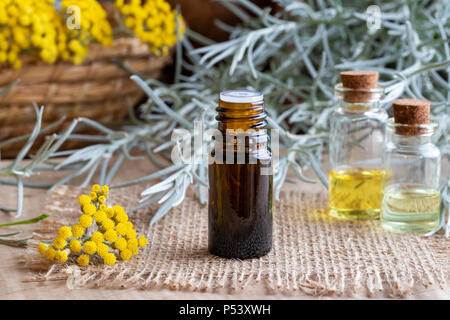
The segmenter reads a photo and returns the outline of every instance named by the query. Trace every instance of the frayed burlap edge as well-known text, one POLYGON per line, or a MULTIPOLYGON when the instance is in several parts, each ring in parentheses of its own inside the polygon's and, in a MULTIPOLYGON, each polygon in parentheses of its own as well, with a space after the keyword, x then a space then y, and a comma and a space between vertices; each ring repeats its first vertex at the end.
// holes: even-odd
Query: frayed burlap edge
MULTIPOLYGON (((67 280, 68 288, 93 287, 116 288, 168 288, 176 290, 212 291, 224 289, 230 292, 243 290, 257 283, 265 285, 269 293, 292 294, 299 290, 311 295, 360 296, 387 296, 402 297, 427 288, 447 288, 450 256, 450 241, 439 234, 430 238, 421 236, 392 234, 382 230, 377 221, 361 222, 337 221, 327 215, 327 200, 325 195, 291 192, 281 193, 281 200, 274 203, 274 225, 273 250, 264 258, 241 261, 223 259, 207 254, 207 209, 189 197, 159 222, 150 228, 148 223, 156 208, 143 209, 132 214, 131 219, 139 233, 146 234, 150 244, 139 255, 128 261, 118 263, 114 266, 94 265, 81 268, 72 262, 63 264, 50 264, 37 253, 37 241, 30 244, 25 257, 27 267, 37 272, 26 281, 67 280)), ((61 224, 74 224, 79 214, 76 198, 84 189, 62 186, 55 189, 48 200, 45 211, 52 216, 40 223, 38 232, 33 236, 36 240, 53 238, 61 224)), ((111 195, 113 201, 129 209, 137 204, 139 189, 130 188, 122 191, 113 191, 111 195)))

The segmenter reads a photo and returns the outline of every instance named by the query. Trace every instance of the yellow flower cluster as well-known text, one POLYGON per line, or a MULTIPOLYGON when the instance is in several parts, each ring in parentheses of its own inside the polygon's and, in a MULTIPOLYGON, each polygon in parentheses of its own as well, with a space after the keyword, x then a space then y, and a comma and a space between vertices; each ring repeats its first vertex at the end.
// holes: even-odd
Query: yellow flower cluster
POLYGON ((98 42, 105 46, 112 44, 112 33, 111 28, 106 18, 106 13, 96 0, 62 0, 60 7, 54 0, 0 0, 0 64, 7 64, 19 69, 22 65, 21 55, 25 53, 36 56, 46 63, 52 64, 59 60, 71 61, 75 63, 82 63, 87 52, 89 44, 93 42, 98 42), (69 28, 67 10, 70 6, 77 6, 79 10, 73 10, 74 21, 80 21, 80 28, 69 28))
POLYGON ((79 28, 66 28, 69 36, 68 49, 71 59, 75 64, 79 64, 83 62, 90 43, 95 42, 102 44, 104 46, 109 46, 113 43, 112 29, 107 19, 107 14, 101 5, 95 0, 61 0, 61 11, 64 17, 64 21, 74 24, 79 23, 79 28), (79 12, 69 10, 72 8, 79 8, 79 12))
POLYGON ((43 0, 39 1, 29 0, 0 0, 0 63, 7 63, 16 68, 20 68, 22 64, 20 57, 21 53, 32 48, 35 54, 39 55, 42 60, 48 63, 54 63, 59 55, 60 47, 64 45, 67 40, 63 30, 63 24, 52 4, 53 0, 43 0))
POLYGON ((78 199, 82 213, 79 218, 78 223, 71 227, 67 226, 63 226, 59 229, 58 234, 53 240, 52 245, 48 246, 41 242, 38 246, 39 253, 45 256, 50 261, 56 260, 60 262, 66 262, 71 252, 76 259, 77 263, 81 266, 86 266, 95 257, 101 258, 106 265, 114 265, 119 256, 122 260, 127 260, 139 253, 139 247, 144 248, 147 244, 147 239, 143 236, 139 237, 123 207, 116 205, 112 207, 108 207, 105 203, 109 193, 109 189, 106 185, 102 187, 97 184, 93 186, 89 195, 81 195, 78 199))
POLYGON ((132 30, 137 37, 143 42, 147 43, 152 53, 156 55, 167 55, 169 52, 169 48, 177 43, 177 33, 176 29, 178 21, 180 35, 183 35, 185 27, 181 15, 177 15, 176 11, 171 9, 169 3, 164 0, 132 0, 128 3, 124 0, 116 0, 116 6, 120 11, 123 17, 125 26, 132 30))

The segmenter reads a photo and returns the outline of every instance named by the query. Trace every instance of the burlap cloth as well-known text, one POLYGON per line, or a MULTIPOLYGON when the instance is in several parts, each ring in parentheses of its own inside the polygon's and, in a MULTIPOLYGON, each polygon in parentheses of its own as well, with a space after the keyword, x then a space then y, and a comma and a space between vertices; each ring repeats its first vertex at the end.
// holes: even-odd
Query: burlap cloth
MULTIPOLYGON (((130 216, 139 233, 145 234, 149 240, 149 244, 142 253, 125 262, 119 262, 115 266, 95 265, 82 268, 73 263, 51 265, 37 253, 34 242, 26 251, 26 265, 35 271, 28 281, 39 281, 55 279, 67 279, 68 288, 91 287, 124 288, 132 287, 143 288, 167 287, 176 290, 198 290, 203 291, 226 290, 242 290, 255 283, 263 284, 270 293, 283 293, 291 295, 300 290, 312 295, 352 296, 356 294, 371 296, 405 296, 425 287, 446 288, 450 269, 450 240, 438 235, 430 238, 392 234, 383 231, 377 222, 355 222, 337 221, 327 214, 327 195, 302 193, 290 191, 281 194, 280 201, 274 202, 274 229, 273 248, 270 254, 262 258, 243 261, 222 259, 208 254, 207 245, 207 210, 194 199, 189 197, 154 226, 148 226, 155 207, 140 210, 130 216)), ((45 212, 52 215, 40 223, 34 239, 52 239, 61 225, 75 223, 79 214, 76 198, 84 191, 74 187, 61 186, 55 189, 48 199, 45 212)), ((138 203, 139 189, 130 188, 125 190, 113 190, 111 195, 112 201, 130 209, 138 203)))

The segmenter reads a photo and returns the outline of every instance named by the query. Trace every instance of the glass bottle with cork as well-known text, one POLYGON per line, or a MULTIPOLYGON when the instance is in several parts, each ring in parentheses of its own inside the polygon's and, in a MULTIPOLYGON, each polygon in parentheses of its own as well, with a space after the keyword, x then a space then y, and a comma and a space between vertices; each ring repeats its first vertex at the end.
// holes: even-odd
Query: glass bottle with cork
POLYGON ((340 73, 342 83, 335 86, 335 94, 339 102, 330 119, 330 147, 329 200, 330 214, 336 218, 354 220, 375 219, 379 217, 381 205, 382 180, 385 172, 382 168, 381 154, 385 133, 384 126, 388 116, 385 110, 380 107, 380 101, 384 94, 384 89, 378 86, 379 73, 372 71, 345 71, 340 73))
POLYGON ((211 153, 209 169, 209 250, 212 254, 222 257, 243 259, 260 257, 265 255, 271 250, 272 242, 272 210, 273 180, 271 160, 272 156, 268 144, 263 95, 258 92, 243 90, 221 92, 218 110, 218 134, 215 138, 214 148, 211 153))
POLYGON ((385 181, 382 204, 381 223, 383 228, 391 231, 403 233, 425 233, 435 229, 439 226, 440 212, 440 191, 439 187, 440 169, 440 152, 438 147, 433 144, 432 137, 438 127, 437 123, 431 122, 429 118, 430 112, 430 104, 427 100, 411 99, 398 99, 393 102, 394 118, 387 120, 387 138, 383 153, 384 168, 392 173, 390 180, 385 181))

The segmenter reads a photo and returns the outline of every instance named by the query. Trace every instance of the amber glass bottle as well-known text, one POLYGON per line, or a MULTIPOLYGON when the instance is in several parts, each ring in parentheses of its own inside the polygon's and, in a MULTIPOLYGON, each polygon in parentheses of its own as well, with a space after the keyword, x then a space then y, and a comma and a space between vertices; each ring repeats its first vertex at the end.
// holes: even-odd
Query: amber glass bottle
POLYGON ((268 137, 266 129, 263 95, 258 92, 242 90, 221 92, 218 110, 218 134, 215 138, 215 145, 210 157, 209 174, 209 250, 212 254, 223 257, 243 259, 260 257, 265 255, 271 250, 272 242, 272 211, 273 179, 271 161, 271 152, 268 146, 268 137))

